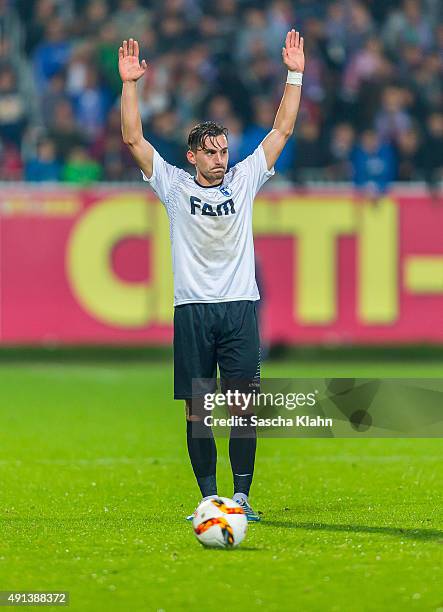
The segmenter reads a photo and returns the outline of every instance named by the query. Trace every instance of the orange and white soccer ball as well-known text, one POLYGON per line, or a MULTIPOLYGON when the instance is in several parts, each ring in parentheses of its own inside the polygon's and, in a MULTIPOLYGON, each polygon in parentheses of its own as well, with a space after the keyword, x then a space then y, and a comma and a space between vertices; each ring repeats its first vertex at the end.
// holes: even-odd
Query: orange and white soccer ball
POLYGON ((247 519, 242 507, 231 499, 223 497, 215 497, 202 502, 197 508, 192 522, 195 535, 201 544, 206 547, 217 548, 232 548, 237 546, 242 542, 245 537, 247 529, 247 519))

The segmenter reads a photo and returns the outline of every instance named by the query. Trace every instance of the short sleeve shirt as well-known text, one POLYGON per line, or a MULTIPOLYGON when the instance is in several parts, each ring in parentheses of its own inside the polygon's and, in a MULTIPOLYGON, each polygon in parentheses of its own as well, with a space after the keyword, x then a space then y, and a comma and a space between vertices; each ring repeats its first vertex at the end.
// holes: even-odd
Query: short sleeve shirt
POLYGON ((201 302, 205 303, 244 300, 259 300, 259 294, 255 277, 255 265, 252 223, 253 201, 260 188, 274 173, 274 168, 268 170, 263 148, 261 143, 254 152, 227 172, 221 185, 208 187, 200 186, 189 173, 169 164, 154 150, 153 173, 149 180, 143 173, 143 179, 149 183, 165 207, 169 218, 174 280, 174 305, 201 302))

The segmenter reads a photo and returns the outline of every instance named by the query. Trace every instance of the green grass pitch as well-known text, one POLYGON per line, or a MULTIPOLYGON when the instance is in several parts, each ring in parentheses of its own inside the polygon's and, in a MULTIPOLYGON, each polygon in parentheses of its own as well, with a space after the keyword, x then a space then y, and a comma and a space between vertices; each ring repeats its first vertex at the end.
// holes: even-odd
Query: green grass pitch
MULTIPOLYGON (((442 442, 437 439, 260 439, 252 499, 254 507, 263 513, 262 523, 250 526, 244 545, 232 551, 202 549, 183 517, 193 509, 199 498, 186 452, 183 403, 171 400, 172 368, 168 363, 137 363, 55 364, 0 365, 0 590, 70 590, 71 611, 205 610, 210 609, 330 611, 381 610, 422 610, 443 612, 442 442)), ((441 376, 443 363, 286 363, 264 363, 263 376, 292 376, 441 376)), ((232 495, 226 439, 219 440, 219 493, 232 495)))

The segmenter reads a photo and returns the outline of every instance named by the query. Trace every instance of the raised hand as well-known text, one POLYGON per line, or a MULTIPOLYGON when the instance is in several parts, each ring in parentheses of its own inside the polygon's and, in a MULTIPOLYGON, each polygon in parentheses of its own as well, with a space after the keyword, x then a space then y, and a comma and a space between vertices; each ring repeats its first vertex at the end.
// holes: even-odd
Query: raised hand
POLYGON ((289 70, 303 73, 305 68, 304 45, 304 38, 299 36, 301 35, 293 29, 287 33, 285 45, 282 50, 282 55, 283 61, 289 70))
POLYGON ((135 82, 143 76, 147 69, 147 64, 144 59, 140 64, 139 59, 139 46, 138 41, 131 38, 129 41, 124 40, 122 45, 119 49, 119 61, 118 63, 120 76, 123 82, 131 81, 135 82))

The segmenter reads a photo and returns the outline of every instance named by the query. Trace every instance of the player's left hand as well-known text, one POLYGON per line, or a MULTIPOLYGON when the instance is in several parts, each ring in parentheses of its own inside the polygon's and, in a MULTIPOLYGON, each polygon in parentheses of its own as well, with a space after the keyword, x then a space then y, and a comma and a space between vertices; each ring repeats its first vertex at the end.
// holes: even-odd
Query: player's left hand
POLYGON ((304 38, 299 36, 301 35, 293 29, 287 33, 285 45, 282 50, 282 55, 283 61, 289 70, 303 73, 305 68, 304 45, 304 38))

